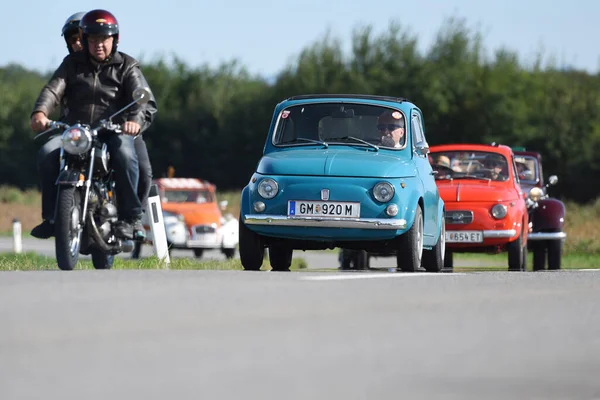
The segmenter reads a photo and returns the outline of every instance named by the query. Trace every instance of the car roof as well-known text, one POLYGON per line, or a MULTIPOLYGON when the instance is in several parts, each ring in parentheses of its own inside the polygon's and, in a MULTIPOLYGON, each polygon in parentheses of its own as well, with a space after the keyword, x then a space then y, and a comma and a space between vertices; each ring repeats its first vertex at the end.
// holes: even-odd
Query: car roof
POLYGON ((430 145, 430 152, 451 151, 477 151, 498 153, 503 155, 508 156, 513 153, 512 149, 508 146, 500 144, 462 143, 450 144, 430 145))
POLYGON ((155 182, 165 189, 210 189, 212 185, 208 182, 199 179, 193 178, 158 178, 155 182))
POLYGON ((278 104, 276 108, 276 113, 287 107, 300 104, 305 104, 327 102, 347 102, 363 104, 368 104, 396 108, 408 113, 413 108, 420 109, 414 104, 405 98, 394 96, 387 96, 358 94, 307 94, 289 97, 278 104))
POLYGON ((513 150, 513 151, 515 155, 526 156, 531 156, 539 159, 540 157, 541 159, 541 155, 539 152, 533 151, 527 151, 521 150, 517 151, 513 150))
POLYGON ((290 97, 285 101, 313 99, 344 98, 362 99, 383 101, 394 102, 398 102, 400 103, 408 101, 407 99, 401 97, 393 96, 370 95, 364 94, 306 94, 304 95, 299 95, 290 97))

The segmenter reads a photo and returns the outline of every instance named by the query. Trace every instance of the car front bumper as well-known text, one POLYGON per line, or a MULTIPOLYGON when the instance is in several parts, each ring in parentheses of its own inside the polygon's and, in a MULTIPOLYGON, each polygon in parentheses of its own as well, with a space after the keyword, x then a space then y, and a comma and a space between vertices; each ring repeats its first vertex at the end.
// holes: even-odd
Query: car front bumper
POLYGON ((401 230, 406 229, 407 225, 407 221, 403 219, 364 218, 352 219, 347 218, 317 217, 292 217, 277 215, 247 214, 244 218, 244 222, 248 225, 257 225, 299 227, 330 228, 369 229, 378 229, 401 230))
POLYGON ((566 239, 567 234, 564 232, 530 232, 532 233, 528 233, 528 240, 562 240, 566 239))

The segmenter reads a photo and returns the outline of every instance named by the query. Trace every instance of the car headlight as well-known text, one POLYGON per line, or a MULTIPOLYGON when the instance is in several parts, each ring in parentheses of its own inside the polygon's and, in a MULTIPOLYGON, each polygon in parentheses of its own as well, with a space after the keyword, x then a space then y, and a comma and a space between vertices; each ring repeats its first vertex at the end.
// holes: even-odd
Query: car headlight
POLYGON ((540 200, 543 195, 543 191, 541 188, 537 187, 534 187, 530 189, 529 193, 529 197, 532 201, 536 202, 540 200))
POLYGON ((494 218, 499 219, 504 218, 507 214, 507 208, 505 205, 501 204, 497 204, 493 206, 491 211, 494 218))
POLYGON ((271 199, 277 195, 278 191, 278 185, 276 181, 270 178, 267 178, 260 181, 258 185, 258 192, 260 196, 266 199, 271 199))
POLYGON ((373 194, 376 200, 383 203, 390 201, 393 198, 395 191, 394 187, 390 183, 386 182, 379 182, 374 186, 373 190, 373 194))
POLYGON ((76 124, 65 131, 62 136, 62 144, 65 151, 70 154, 77 155, 82 154, 90 150, 92 143, 92 137, 90 131, 82 126, 78 124, 76 124))
POLYGON ((186 221, 185 220, 183 214, 178 214, 170 212, 163 212, 163 216, 164 222, 167 225, 175 224, 186 221))

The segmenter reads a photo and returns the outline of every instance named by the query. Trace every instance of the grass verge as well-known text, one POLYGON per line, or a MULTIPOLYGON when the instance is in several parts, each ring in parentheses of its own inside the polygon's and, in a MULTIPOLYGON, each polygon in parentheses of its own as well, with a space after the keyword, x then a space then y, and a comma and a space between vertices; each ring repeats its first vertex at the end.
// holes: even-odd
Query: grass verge
MULTIPOLYGON (((205 260, 203 261, 190 258, 173 258, 168 267, 156 257, 150 257, 139 260, 124 259, 116 257, 112 270, 149 270, 160 269, 183 270, 243 270, 239 259, 235 259, 223 261, 217 260, 205 260)), ((23 254, 3 253, 0 254, 0 271, 25 271, 58 270, 55 259, 51 257, 43 256, 33 252, 21 253, 23 254)), ((78 270, 93 270, 94 268, 90 259, 80 260, 75 269, 78 270)), ((291 270, 298 270, 305 269, 307 265, 305 260, 301 258, 295 258, 292 262, 291 270)), ((264 262, 261 270, 271 270, 268 258, 264 262)))
MULTIPOLYGON (((482 271, 506 271, 508 267, 507 254, 505 253, 490 255, 463 253, 454 255, 454 263, 459 265, 466 263, 473 265, 465 266, 455 267, 455 272, 482 271), (476 265, 480 263, 485 266, 476 265)), ((561 269, 600 269, 600 254, 576 253, 569 253, 562 256, 561 269)), ((532 272, 533 260, 532 252, 529 252, 528 257, 527 270, 532 272)))

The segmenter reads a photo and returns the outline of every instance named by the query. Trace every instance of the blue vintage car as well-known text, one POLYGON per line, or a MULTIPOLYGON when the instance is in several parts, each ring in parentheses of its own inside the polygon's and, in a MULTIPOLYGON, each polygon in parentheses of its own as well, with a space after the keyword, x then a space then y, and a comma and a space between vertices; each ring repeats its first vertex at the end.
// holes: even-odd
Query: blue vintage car
POLYGON ((262 156, 248 184, 242 191, 239 236, 239 249, 242 266, 247 270, 259 270, 263 262, 265 248, 269 249, 270 264, 273 270, 289 270, 294 249, 313 250, 339 247, 364 251, 396 254, 398 269, 409 272, 423 270, 439 273, 444 266, 445 234, 444 203, 439 194, 428 158, 429 151, 424 131, 422 113, 416 105, 402 98, 366 95, 329 95, 302 95, 289 98, 276 105, 262 156))

